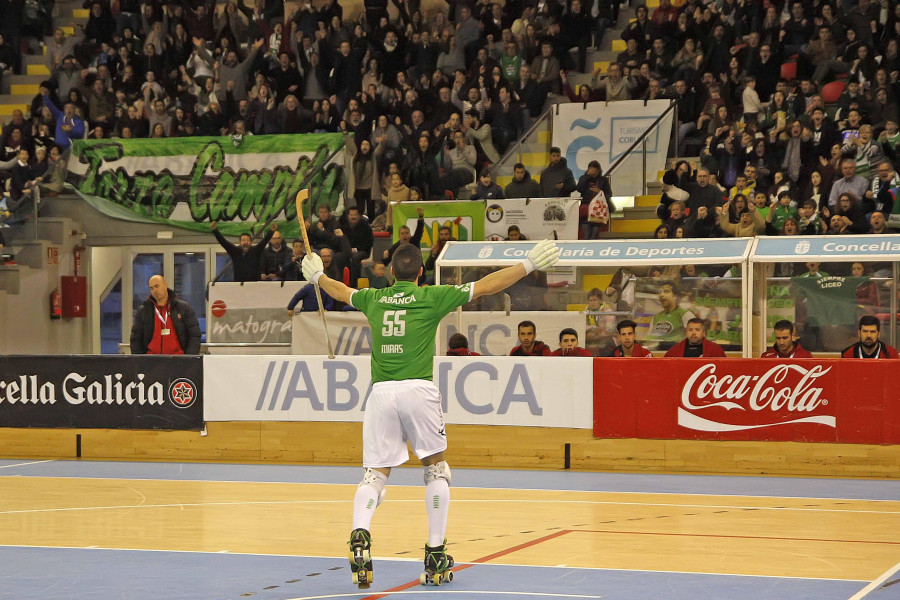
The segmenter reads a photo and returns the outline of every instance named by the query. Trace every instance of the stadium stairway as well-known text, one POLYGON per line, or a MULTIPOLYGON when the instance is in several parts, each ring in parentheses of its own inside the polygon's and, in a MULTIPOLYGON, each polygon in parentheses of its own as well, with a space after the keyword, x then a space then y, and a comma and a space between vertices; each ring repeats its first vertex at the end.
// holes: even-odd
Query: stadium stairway
MULTIPOLYGON (((49 58, 46 54, 47 45, 52 41, 52 35, 44 38, 40 47, 41 53, 27 54, 22 57, 22 73, 4 78, 4 89, 0 90, 0 120, 7 121, 15 109, 22 110, 26 117, 30 117, 30 104, 39 91, 40 83, 50 78, 51 72, 49 58)), ((61 27, 67 36, 72 36, 78 27, 87 23, 90 10, 82 8, 80 3, 69 0, 57 1, 54 7, 54 28, 61 27)))

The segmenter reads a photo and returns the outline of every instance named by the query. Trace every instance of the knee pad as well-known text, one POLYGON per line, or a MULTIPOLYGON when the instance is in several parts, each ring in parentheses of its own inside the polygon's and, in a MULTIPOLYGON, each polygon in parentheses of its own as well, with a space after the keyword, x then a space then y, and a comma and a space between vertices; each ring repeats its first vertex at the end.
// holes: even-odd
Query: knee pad
POLYGON ((386 492, 385 488, 388 477, 379 471, 372 469, 366 469, 362 480, 357 487, 368 486, 374 487, 377 492, 377 504, 380 504, 384 499, 386 492))
POLYGON ((450 486, 452 480, 450 467, 446 461, 441 461, 432 465, 424 466, 424 480, 426 485, 439 479, 444 479, 450 486))

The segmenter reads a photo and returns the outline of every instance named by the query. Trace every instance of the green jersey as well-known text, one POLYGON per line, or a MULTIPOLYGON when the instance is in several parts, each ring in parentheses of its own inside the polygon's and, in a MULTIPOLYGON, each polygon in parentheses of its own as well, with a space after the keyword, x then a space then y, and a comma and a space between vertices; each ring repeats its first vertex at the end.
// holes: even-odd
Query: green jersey
POLYGON ((685 328, 688 320, 695 317, 691 311, 679 307, 670 312, 661 312, 654 315, 651 322, 647 340, 667 342, 677 342, 684 338, 685 334, 685 328))
POLYGON ((420 287, 413 282, 397 281, 393 286, 382 289, 367 288, 353 292, 350 300, 352 305, 365 314, 370 324, 372 337, 372 383, 413 379, 432 380, 435 337, 437 328, 445 315, 472 300, 473 283, 456 286, 445 285, 420 287))

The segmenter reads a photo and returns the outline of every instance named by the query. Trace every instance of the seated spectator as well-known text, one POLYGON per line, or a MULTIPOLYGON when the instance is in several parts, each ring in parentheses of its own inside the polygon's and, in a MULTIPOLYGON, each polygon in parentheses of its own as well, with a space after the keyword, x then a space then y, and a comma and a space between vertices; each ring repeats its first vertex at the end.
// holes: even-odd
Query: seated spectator
POLYGON ((695 317, 688 321, 685 329, 686 333, 686 338, 671 348, 665 353, 665 357, 705 357, 709 358, 726 356, 724 351, 720 345, 706 339, 706 332, 703 320, 695 317))
POLYGON ((812 354, 802 347, 799 340, 794 340, 794 325, 791 321, 782 319, 776 322, 773 328, 775 341, 772 347, 763 352, 760 357, 765 358, 790 359, 813 358, 812 354))
POLYGON ((679 201, 674 201, 669 206, 669 216, 662 227, 663 227, 667 234, 665 237, 675 237, 675 230, 678 228, 684 228, 687 221, 687 218, 685 214, 685 207, 683 203, 679 201))
POLYGON ((443 225, 439 227, 437 240, 434 243, 432 247, 428 258, 425 263, 424 267, 426 271, 434 271, 436 264, 436 260, 448 241, 457 241, 452 235, 451 226, 443 225))
POLYGON ((479 176, 478 183, 475 190, 470 198, 473 200, 496 200, 505 198, 503 190, 492 180, 492 174, 488 168, 483 168, 479 176))
POLYGON ((824 278, 829 276, 829 274, 825 272, 820 270, 821 266, 821 262, 808 262, 805 264, 807 271, 798 276, 801 278, 812 279, 819 279, 824 278))
POLYGON ((381 289, 391 286, 387 272, 387 268, 381 261, 377 261, 366 266, 364 273, 370 282, 368 287, 376 289, 381 289))
MULTIPOLYGON (((315 292, 317 286, 307 283, 301 287, 299 291, 294 295, 288 304, 287 308, 289 316, 294 316, 297 304, 302 302, 300 312, 317 312, 319 308, 318 300, 315 292)), ((319 289, 324 309, 330 311, 335 309, 335 302, 333 298, 325 292, 325 290, 319 289)))
POLYGON ((520 228, 516 225, 511 225, 508 227, 507 236, 504 241, 524 241, 528 239, 521 233, 520 228))
POLYGON ((550 356, 552 353, 549 347, 541 341, 536 340, 536 325, 531 321, 526 320, 519 323, 517 327, 518 337, 520 343, 510 351, 510 356, 550 356))
POLYGON ((887 224, 885 214, 879 211, 876 211, 871 214, 869 219, 870 227, 867 233, 880 235, 884 234, 893 233, 887 229, 887 224))
POLYGON ((843 350, 841 354, 841 358, 878 359, 895 359, 900 358, 896 349, 879 340, 881 323, 877 316, 867 315, 860 318, 858 328, 859 341, 843 350))
POLYGON ((513 180, 508 184, 504 190, 504 194, 506 198, 535 198, 542 197, 541 185, 533 179, 522 163, 516 163, 514 166, 513 180))
POLYGON ((481 356, 481 354, 469 350, 469 342, 465 335, 459 333, 455 333, 449 338, 447 356, 481 356))
POLYGON ((549 152, 550 162, 548 166, 541 172, 540 185, 540 189, 541 197, 549 198, 556 197, 568 197, 572 192, 576 190, 576 184, 573 173, 567 166, 566 159, 561 157, 561 150, 557 147, 552 147, 549 152))
POLYGON ((849 193, 842 193, 839 197, 837 206, 833 210, 829 208, 822 211, 826 215, 830 218, 829 233, 836 234, 853 234, 866 233, 869 229, 868 223, 862 209, 853 194, 849 193))
POLYGON ((588 357, 594 356, 586 349, 578 346, 578 338, 576 330, 572 328, 565 328, 560 331, 559 338, 560 348, 552 352, 550 356, 565 356, 588 357))

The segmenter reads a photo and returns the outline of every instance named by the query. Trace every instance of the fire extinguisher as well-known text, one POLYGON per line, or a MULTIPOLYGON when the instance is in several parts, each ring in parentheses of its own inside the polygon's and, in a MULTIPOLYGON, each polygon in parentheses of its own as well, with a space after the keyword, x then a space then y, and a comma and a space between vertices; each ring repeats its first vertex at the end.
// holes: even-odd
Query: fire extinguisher
POLYGON ((61 319, 62 315, 62 296, 59 288, 57 287, 50 293, 50 319, 61 319))

